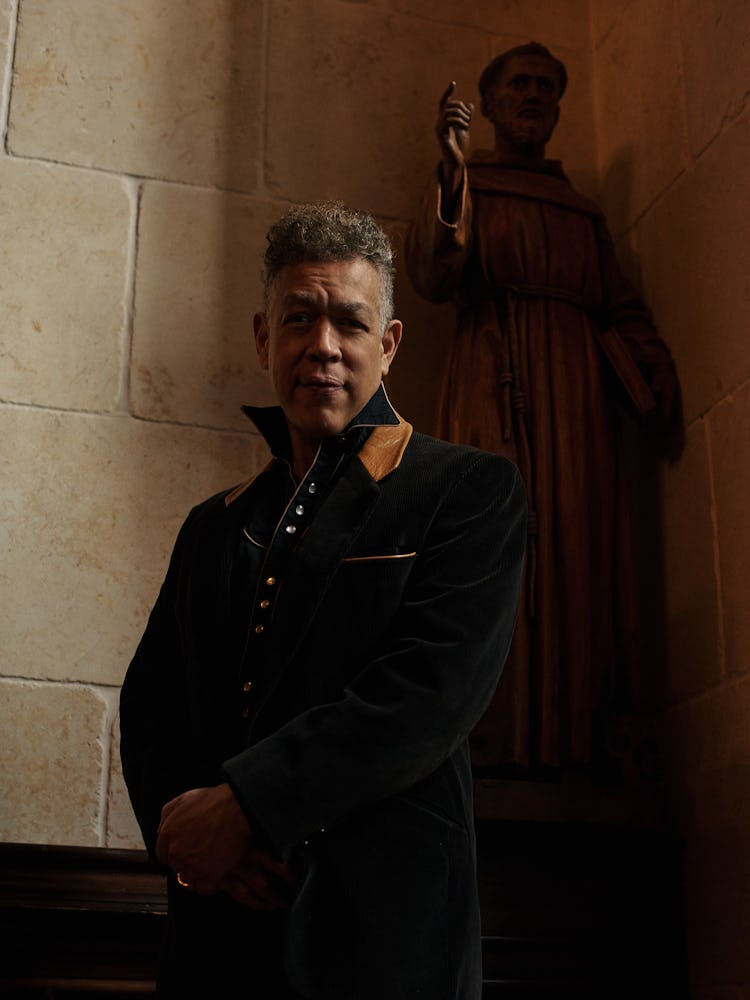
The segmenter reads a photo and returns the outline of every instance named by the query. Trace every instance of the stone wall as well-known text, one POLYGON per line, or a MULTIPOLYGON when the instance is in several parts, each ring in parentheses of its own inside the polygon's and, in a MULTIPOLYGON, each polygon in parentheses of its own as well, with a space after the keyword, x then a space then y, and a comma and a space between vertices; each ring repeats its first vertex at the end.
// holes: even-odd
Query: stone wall
MULTIPOLYGON (((193 503, 252 474, 265 459, 265 448, 238 412, 241 402, 272 402, 268 385, 253 362, 251 318, 260 303, 258 273, 266 228, 291 201, 335 196, 373 212, 388 226, 398 250, 437 152, 433 129, 438 97, 453 78, 465 96, 477 101, 475 82, 482 67, 502 48, 538 37, 560 53, 570 68, 571 91, 557 148, 579 185, 592 191, 596 175, 587 8, 573 0, 541 0, 530 8, 511 0, 456 4, 450 0, 198 0, 107 2, 100 0, 0 0, 0 226, 0 452, 3 504, 0 573, 0 840, 74 845, 141 846, 119 771, 116 716, 118 687, 159 587, 178 525, 193 503)), ((407 333, 388 388, 397 407, 420 428, 429 429, 452 313, 418 301, 402 275, 397 305, 407 333)), ((476 145, 487 145, 491 135, 480 119, 472 136, 476 145)))
MULTIPOLYGON (((4 512, 0 521, 0 839, 57 844, 140 846, 118 769, 116 710, 118 687, 158 589, 177 527, 192 503, 251 474, 265 458, 265 448, 238 413, 239 403, 272 401, 267 384, 253 362, 250 316, 259 303, 259 257, 268 224, 292 201, 335 195, 378 214, 399 246, 436 153, 433 130, 436 100, 451 78, 474 101, 477 71, 502 47, 536 37, 564 57, 572 79, 550 155, 561 156, 577 187, 602 201, 624 261, 641 284, 679 364, 687 426, 686 448, 679 462, 662 464, 650 514, 663 537, 668 778, 673 816, 686 838, 688 926, 696 998, 750 998, 750 614, 748 610, 750 446, 750 259, 749 9, 746 0, 591 0, 591 11, 576 0, 489 0, 463 5, 447 0, 180 0, 167 4, 89 0, 0 0, 0 463, 4 512)), ((429 429, 451 315, 417 300, 402 275, 397 304, 408 331, 389 385, 394 402, 419 428, 429 429)), ((490 138, 480 121, 473 136, 479 146, 490 138)))
POLYGON ((632 0, 620 8, 598 0, 592 4, 595 87, 603 203, 626 251, 639 261, 643 287, 678 363, 684 398, 687 443, 680 462, 660 468, 660 504, 652 511, 664 536, 665 649, 668 752, 667 780, 673 816, 686 842, 686 898, 694 1000, 746 1000, 750 995, 750 687, 750 524, 747 513, 750 494, 750 111, 750 7, 745 0, 632 0))

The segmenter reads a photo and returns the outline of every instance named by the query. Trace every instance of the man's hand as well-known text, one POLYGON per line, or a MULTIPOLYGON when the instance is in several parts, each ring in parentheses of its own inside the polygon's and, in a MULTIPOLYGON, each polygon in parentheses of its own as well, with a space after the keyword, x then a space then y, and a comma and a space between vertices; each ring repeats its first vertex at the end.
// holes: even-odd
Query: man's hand
POLYGON ((218 889, 225 892, 242 905, 261 910, 283 909, 289 905, 296 879, 290 866, 276 861, 267 853, 252 847, 239 864, 218 882, 218 889))
POLYGON ((179 875, 181 881, 202 894, 213 894, 222 878, 240 862, 250 849, 251 831, 246 818, 229 785, 223 784, 215 787, 194 789, 177 796, 163 807, 156 848, 157 858, 179 875))
POLYGON ((457 84, 453 80, 440 98, 436 128, 436 132, 442 155, 443 187, 444 196, 448 199, 454 196, 460 183, 465 157, 469 144, 469 132, 473 109, 473 104, 451 98, 457 84))

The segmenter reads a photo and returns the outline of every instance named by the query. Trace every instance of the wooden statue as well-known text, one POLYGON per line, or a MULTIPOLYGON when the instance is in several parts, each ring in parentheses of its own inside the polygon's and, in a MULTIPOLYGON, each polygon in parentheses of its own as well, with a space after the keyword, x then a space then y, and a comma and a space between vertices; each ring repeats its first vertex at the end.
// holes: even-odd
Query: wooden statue
POLYGON ((495 148, 467 156, 473 106, 455 98, 453 82, 441 97, 436 130, 442 157, 407 240, 407 268, 416 290, 431 302, 455 301, 458 318, 439 399, 437 435, 508 456, 518 464, 527 486, 530 516, 524 599, 511 652, 494 701, 472 738, 473 760, 478 767, 558 768, 593 762, 600 719, 631 706, 638 668, 638 620, 630 555, 630 533, 619 410, 628 405, 647 426, 669 420, 677 408, 678 386, 670 351, 655 330, 649 309, 619 269, 605 220, 597 206, 574 190, 557 161, 545 159, 545 147, 557 123, 567 77, 565 66, 540 44, 529 43, 495 57, 480 77, 481 112, 494 126, 495 148))

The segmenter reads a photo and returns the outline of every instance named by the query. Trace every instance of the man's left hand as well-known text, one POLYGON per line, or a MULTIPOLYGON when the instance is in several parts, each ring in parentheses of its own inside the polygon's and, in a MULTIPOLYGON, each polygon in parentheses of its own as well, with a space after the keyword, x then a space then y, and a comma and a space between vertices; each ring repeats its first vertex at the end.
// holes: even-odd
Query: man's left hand
POLYGON ((202 894, 214 894, 219 883, 230 870, 234 868, 247 852, 251 842, 251 830, 246 818, 229 785, 223 784, 216 787, 193 789, 178 796, 163 806, 156 847, 156 858, 178 874, 182 883, 202 894))

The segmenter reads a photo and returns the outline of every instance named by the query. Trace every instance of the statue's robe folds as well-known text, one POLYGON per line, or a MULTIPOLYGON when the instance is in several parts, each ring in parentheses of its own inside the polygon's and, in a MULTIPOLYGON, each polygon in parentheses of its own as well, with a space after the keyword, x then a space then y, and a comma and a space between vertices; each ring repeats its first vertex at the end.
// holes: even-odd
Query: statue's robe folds
POLYGON ((407 267, 416 291, 432 302, 455 301, 458 320, 443 379, 436 432, 438 436, 505 455, 519 466, 527 488, 530 515, 524 600, 510 654, 495 698, 471 739, 476 766, 562 767, 591 763, 598 741, 592 736, 609 711, 632 709, 633 691, 638 689, 638 618, 630 551, 630 533, 619 411, 638 390, 661 389, 675 380, 671 353, 654 328, 648 308, 620 271, 605 222, 598 207, 573 189, 557 161, 547 161, 536 171, 498 163, 490 153, 478 153, 467 167, 458 198, 457 221, 452 225, 441 218, 439 175, 433 177, 407 241, 407 267), (602 346, 613 339, 623 356, 615 372, 602 346))

